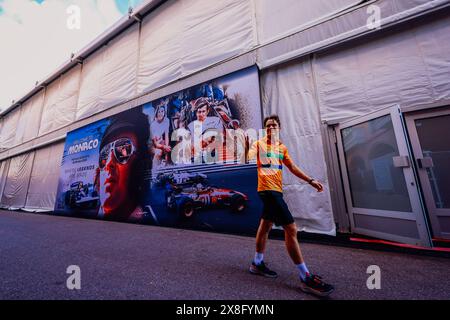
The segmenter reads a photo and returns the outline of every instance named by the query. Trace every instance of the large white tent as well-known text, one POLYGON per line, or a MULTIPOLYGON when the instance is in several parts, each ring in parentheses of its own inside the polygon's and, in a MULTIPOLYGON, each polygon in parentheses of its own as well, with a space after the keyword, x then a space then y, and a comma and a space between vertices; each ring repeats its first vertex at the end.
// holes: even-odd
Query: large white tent
POLYGON ((286 199, 293 212, 301 230, 332 235, 336 233, 336 223, 341 231, 348 230, 348 219, 335 202, 336 185, 330 184, 331 176, 327 147, 328 138, 323 129, 325 121, 330 123, 386 107, 395 103, 428 103, 450 99, 450 17, 448 0, 383 0, 369 1, 347 0, 230 0, 218 1, 196 0, 176 0, 160 1, 150 0, 136 9, 88 46, 76 54, 49 78, 42 81, 25 96, 1 114, 0 131, 0 198, 2 207, 32 210, 53 210, 61 156, 66 133, 94 121, 199 83, 255 64, 259 66, 263 115, 278 113, 283 126, 282 137, 294 157, 305 170, 325 184, 325 192, 319 194, 290 175, 284 177, 286 199), (382 21, 378 29, 367 28, 371 12, 368 8, 374 4, 380 9, 382 21), (442 12, 438 20, 427 19, 428 14, 442 12))

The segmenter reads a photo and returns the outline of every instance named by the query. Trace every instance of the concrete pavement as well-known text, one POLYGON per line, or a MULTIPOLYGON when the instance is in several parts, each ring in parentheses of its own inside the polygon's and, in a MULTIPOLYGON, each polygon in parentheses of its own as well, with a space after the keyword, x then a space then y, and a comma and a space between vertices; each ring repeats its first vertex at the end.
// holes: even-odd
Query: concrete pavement
MULTIPOLYGON (((290 299, 307 300, 316 298, 298 291, 297 273, 285 250, 283 241, 270 239, 266 256, 269 266, 281 275, 275 280, 249 274, 247 270, 254 253, 254 239, 249 237, 129 224, 18 212, 0 211, 0 299, 200 299, 204 300, 215 299, 237 300, 246 299, 262 299, 273 300, 290 299), (68 265, 78 265, 81 269, 81 290, 68 290, 66 285, 68 265)), ((331 299, 450 299, 450 259, 306 243, 301 246, 310 270, 321 275, 336 287, 331 299), (369 290, 366 285, 367 277, 366 270, 369 265, 378 265, 381 269, 381 290, 369 290)))

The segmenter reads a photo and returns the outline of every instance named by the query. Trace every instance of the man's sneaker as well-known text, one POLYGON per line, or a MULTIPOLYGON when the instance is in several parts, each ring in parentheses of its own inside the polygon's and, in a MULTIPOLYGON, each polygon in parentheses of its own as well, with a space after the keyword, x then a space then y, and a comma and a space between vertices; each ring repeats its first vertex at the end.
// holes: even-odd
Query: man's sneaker
POLYGON ((314 294, 320 297, 325 297, 332 293, 334 291, 334 287, 331 285, 324 282, 323 282, 321 277, 316 275, 308 274, 305 279, 306 280, 301 279, 300 289, 304 292, 314 294))
POLYGON ((250 273, 258 275, 260 275, 271 278, 275 278, 278 276, 276 272, 271 270, 267 267, 263 261, 260 264, 256 265, 255 262, 252 262, 252 264, 249 269, 250 273))

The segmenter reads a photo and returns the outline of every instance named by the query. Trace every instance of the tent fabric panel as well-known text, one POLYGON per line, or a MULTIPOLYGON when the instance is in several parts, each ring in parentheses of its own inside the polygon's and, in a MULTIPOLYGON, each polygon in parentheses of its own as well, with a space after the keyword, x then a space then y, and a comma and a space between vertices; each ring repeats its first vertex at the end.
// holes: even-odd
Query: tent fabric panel
POLYGON ((286 169, 283 170, 283 179, 284 197, 298 223, 300 230, 317 233, 335 235, 335 225, 332 210, 327 177, 327 172, 321 136, 319 110, 314 98, 314 88, 310 60, 305 60, 301 62, 292 63, 264 71, 262 77, 263 112, 265 116, 276 114, 280 117, 281 125, 281 140, 288 148, 290 154, 296 164, 309 175, 324 184, 325 192, 319 193, 307 183, 300 180, 286 169))

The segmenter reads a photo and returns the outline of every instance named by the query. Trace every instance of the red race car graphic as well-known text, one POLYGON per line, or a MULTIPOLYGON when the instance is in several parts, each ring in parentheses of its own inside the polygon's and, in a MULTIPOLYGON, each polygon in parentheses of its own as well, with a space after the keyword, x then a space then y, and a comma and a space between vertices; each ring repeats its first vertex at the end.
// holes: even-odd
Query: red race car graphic
POLYGON ((166 203, 168 208, 187 218, 191 218, 196 210, 204 208, 218 208, 229 207, 233 213, 238 213, 243 212, 246 208, 248 199, 247 195, 234 190, 205 185, 198 183, 188 187, 179 187, 172 184, 172 189, 166 193, 166 203))

